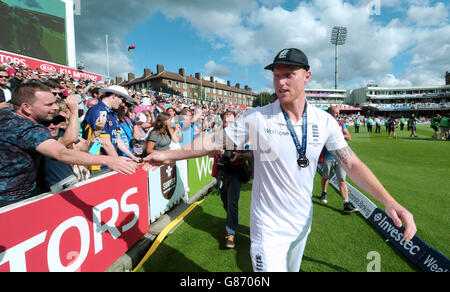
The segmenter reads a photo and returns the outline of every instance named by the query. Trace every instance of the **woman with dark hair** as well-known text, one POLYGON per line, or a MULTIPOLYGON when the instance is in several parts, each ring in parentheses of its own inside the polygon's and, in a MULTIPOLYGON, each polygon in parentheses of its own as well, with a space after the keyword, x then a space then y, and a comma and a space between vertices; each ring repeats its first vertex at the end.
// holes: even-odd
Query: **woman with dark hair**
POLYGON ((169 150, 171 142, 178 143, 178 139, 176 135, 176 130, 175 133, 171 126, 171 118, 170 114, 165 112, 161 112, 157 117, 154 127, 149 134, 146 141, 147 141, 146 151, 148 155, 156 150, 169 150))

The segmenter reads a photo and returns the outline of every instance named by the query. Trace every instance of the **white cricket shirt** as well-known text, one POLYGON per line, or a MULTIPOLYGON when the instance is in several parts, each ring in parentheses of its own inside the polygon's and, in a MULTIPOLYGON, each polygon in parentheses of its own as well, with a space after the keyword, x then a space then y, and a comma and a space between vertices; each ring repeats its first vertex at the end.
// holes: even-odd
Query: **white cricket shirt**
MULTIPOLYGON (((248 111, 233 124, 225 129, 227 135, 239 148, 243 148, 246 139, 251 139, 254 158, 254 181, 252 191, 251 216, 251 237, 252 243, 261 244, 296 240, 306 223, 308 218, 312 216, 312 198, 313 181, 316 170, 318 159, 324 145, 330 150, 336 150, 347 146, 341 130, 335 119, 323 110, 307 105, 307 140, 306 155, 309 160, 309 166, 305 168, 300 168, 297 163, 298 155, 295 145, 288 129, 278 100, 271 104, 248 111)), ((293 125, 300 144, 302 143, 302 118, 293 125)))

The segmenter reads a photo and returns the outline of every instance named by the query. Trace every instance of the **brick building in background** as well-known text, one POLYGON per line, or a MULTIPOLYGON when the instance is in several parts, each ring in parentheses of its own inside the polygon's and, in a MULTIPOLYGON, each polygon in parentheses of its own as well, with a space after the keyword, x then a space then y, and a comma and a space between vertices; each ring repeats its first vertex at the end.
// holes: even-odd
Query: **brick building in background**
POLYGON ((199 73, 195 73, 195 76, 190 75, 186 75, 185 68, 180 68, 177 73, 164 70, 164 66, 158 64, 156 74, 146 67, 144 73, 141 77, 137 77, 132 73, 128 73, 128 80, 124 81, 120 77, 116 77, 116 83, 127 88, 139 89, 150 89, 158 91, 164 91, 164 89, 171 89, 175 92, 179 92, 179 95, 192 98, 200 98, 200 92, 202 92, 203 99, 209 101, 235 105, 252 106, 253 102, 257 94, 253 92, 246 84, 242 89, 238 82, 233 87, 228 80, 226 85, 216 81, 212 75, 208 79, 204 79, 199 73))

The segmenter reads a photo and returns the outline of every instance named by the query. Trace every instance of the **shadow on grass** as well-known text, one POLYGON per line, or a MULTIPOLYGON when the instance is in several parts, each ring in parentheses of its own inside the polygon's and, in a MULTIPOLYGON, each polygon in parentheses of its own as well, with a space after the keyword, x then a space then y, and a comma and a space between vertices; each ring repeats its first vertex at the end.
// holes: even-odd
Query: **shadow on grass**
MULTIPOLYGON (((218 217, 205 212, 202 206, 198 206, 195 211, 185 222, 193 228, 209 233, 216 241, 216 245, 217 249, 226 252, 225 241, 226 229, 225 231, 226 221, 224 218, 218 217)), ((252 271, 252 268, 250 256, 250 227, 239 224, 236 236, 236 245, 235 249, 236 253, 236 262, 241 271, 252 271)), ((225 216, 225 211, 223 209, 224 214, 225 216)))
POLYGON ((155 253, 143 264, 142 269, 146 272, 207 272, 207 271, 188 258, 181 252, 163 243, 157 248, 157 253, 155 253))
MULTIPOLYGON (((351 272, 343 267, 326 262, 319 260, 317 260, 307 256, 303 256, 303 260, 301 261, 307 261, 324 266, 326 266, 338 272, 351 272)), ((302 271, 301 268, 300 271, 302 271)))
POLYGON ((349 216, 347 215, 351 215, 349 213, 345 213, 343 209, 343 207, 340 209, 334 207, 329 204, 321 202, 320 200, 320 196, 312 196, 313 200, 312 200, 315 205, 317 205, 328 208, 342 215, 349 216))
POLYGON ((408 140, 413 140, 420 141, 418 140, 423 141, 438 142, 439 140, 431 138, 432 137, 397 137, 397 139, 408 140))

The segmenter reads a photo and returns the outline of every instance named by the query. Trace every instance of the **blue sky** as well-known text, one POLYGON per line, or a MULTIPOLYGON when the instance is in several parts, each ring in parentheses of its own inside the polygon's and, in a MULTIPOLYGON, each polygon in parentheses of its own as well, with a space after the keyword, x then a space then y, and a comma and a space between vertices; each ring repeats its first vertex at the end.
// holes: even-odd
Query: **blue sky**
POLYGON ((142 75, 145 66, 156 72, 156 64, 164 65, 166 70, 176 72, 184 66, 188 75, 199 72, 207 79, 212 76, 221 81, 247 85, 255 91, 272 90, 271 72, 262 69, 272 61, 277 52, 286 47, 298 47, 308 55, 313 76, 308 88, 334 88, 334 48, 329 42, 332 26, 343 25, 348 28, 347 44, 339 48, 339 88, 350 89, 360 87, 370 82, 392 87, 438 85, 444 84, 445 71, 450 71, 450 26, 448 20, 449 2, 418 0, 405 1, 363 0, 359 1, 327 0, 295 1, 271 0, 194 0, 108 1, 108 9, 104 9, 104 1, 96 0, 82 1, 81 15, 75 17, 77 49, 77 60, 85 61, 86 69, 106 76, 105 33, 109 35, 111 77, 119 76, 126 77, 129 71, 138 76, 142 75), (127 52, 127 46, 133 44, 137 47, 132 53, 127 52))
POLYGON ((145 67, 149 67, 155 73, 157 64, 165 65, 165 70, 173 72, 178 72, 179 68, 185 67, 187 75, 195 76, 198 71, 206 80, 213 76, 225 83, 229 80, 233 84, 241 82, 243 85, 258 84, 252 79, 250 75, 256 76, 261 68, 259 65, 247 66, 241 66, 233 62, 228 61, 227 47, 219 48, 212 46, 208 40, 199 36, 194 28, 185 20, 180 18, 174 19, 167 19, 161 12, 157 12, 149 19, 137 25, 134 30, 127 34, 125 38, 127 43, 135 45, 136 49, 128 53, 129 57, 132 61, 137 73, 141 75, 145 67), (206 64, 210 64, 209 68, 206 64))

